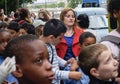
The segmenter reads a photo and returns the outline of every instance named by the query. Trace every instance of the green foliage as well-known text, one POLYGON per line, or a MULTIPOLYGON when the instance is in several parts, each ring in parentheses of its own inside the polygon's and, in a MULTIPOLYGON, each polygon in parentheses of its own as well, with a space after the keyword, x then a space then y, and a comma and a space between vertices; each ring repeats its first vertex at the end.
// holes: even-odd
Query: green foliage
POLYGON ((58 5, 58 7, 65 7, 65 3, 63 2, 59 2, 58 5))
POLYGON ((57 4, 49 4, 48 3, 47 8, 56 8, 57 6, 57 4))
POLYGON ((6 0, 0 0, 0 8, 3 8, 6 12, 6 14, 9 14, 10 11, 15 11, 19 6, 20 8, 23 2, 26 3, 32 2, 32 0, 6 0), (6 5, 5 2, 5 1, 6 1, 6 5), (6 6, 6 7, 5 8, 5 6, 6 6))
POLYGON ((68 2, 67 7, 69 7, 73 8, 78 7, 76 6, 82 2, 82 0, 67 0, 68 2))

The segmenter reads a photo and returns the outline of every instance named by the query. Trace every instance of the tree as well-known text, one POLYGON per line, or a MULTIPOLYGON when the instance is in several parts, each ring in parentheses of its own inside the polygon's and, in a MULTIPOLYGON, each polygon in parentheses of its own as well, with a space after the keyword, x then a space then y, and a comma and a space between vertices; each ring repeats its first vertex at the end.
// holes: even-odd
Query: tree
POLYGON ((82 0, 67 0, 68 4, 67 5, 67 7, 69 7, 73 8, 78 7, 76 6, 82 2, 82 0))
POLYGON ((30 3, 34 0, 0 0, 0 8, 3 8, 5 10, 5 14, 11 13, 10 12, 10 11, 14 11, 18 8, 22 6, 23 3, 30 3))
POLYGON ((60 2, 57 4, 58 8, 61 7, 65 7, 65 3, 64 2, 60 2))

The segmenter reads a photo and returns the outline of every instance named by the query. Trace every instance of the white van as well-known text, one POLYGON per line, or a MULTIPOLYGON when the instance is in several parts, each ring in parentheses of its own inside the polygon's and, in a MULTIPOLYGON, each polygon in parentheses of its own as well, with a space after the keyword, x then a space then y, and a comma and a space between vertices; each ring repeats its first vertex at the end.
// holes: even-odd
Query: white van
POLYGON ((77 16, 80 14, 87 14, 89 18, 90 23, 89 28, 90 29, 92 29, 97 35, 97 41, 99 42, 102 38, 108 34, 108 19, 106 18, 107 10, 104 8, 97 7, 96 9, 96 7, 94 8, 90 7, 92 8, 76 8, 74 9, 76 13, 76 17, 77 16))

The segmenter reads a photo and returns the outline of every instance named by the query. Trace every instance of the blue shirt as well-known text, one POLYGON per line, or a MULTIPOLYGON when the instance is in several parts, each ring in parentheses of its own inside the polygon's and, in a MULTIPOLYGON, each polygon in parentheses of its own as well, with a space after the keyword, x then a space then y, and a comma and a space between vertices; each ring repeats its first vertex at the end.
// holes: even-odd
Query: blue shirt
POLYGON ((64 60, 66 60, 66 61, 73 57, 75 58, 75 57, 72 51, 72 47, 73 37, 75 35, 70 36, 72 37, 68 37, 64 36, 65 41, 66 40, 68 47, 65 55, 64 60))
MULTIPOLYGON (((10 73, 6 79, 6 81, 10 82, 8 83, 16 82, 18 84, 18 82, 16 78, 11 74, 10 73)), ((4 61, 5 57, 4 56, 0 56, 0 64, 4 61)))
MULTIPOLYGON (((77 81, 77 80, 70 79, 66 80, 63 80, 64 84, 89 84, 90 79, 89 78, 87 75, 85 75, 81 69, 82 68, 78 68, 78 71, 82 73, 82 75, 81 79, 77 81)), ((64 70, 68 71, 68 69, 69 71, 71 66, 70 63, 67 67, 66 66, 64 70)))

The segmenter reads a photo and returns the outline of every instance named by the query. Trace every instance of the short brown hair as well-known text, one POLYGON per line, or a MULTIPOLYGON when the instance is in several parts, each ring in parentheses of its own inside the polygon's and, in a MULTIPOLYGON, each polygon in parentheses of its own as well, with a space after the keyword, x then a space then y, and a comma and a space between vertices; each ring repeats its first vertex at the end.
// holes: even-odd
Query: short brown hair
POLYGON ((79 60, 78 63, 81 68, 85 74, 89 75, 90 77, 90 69, 94 67, 94 68, 98 68, 98 67, 100 63, 98 59, 98 58, 101 54, 103 51, 108 50, 108 49, 105 45, 101 44, 94 44, 87 46, 81 50, 81 54, 80 52, 78 59, 79 60))

